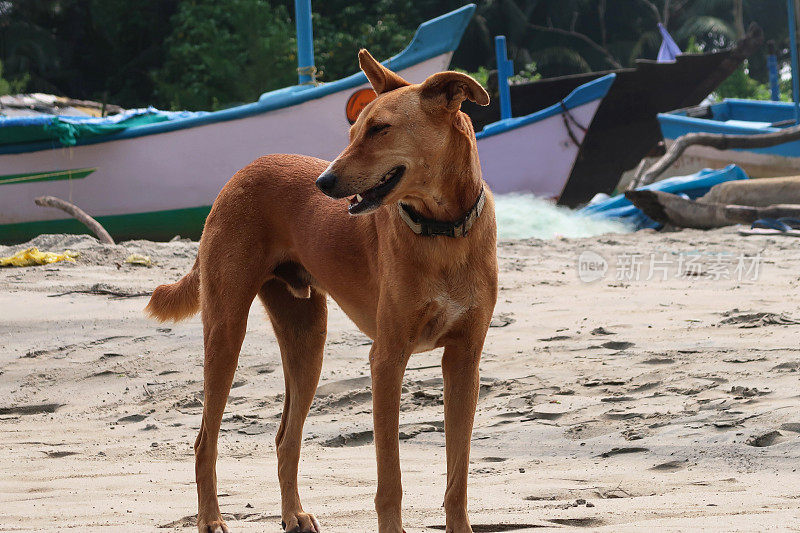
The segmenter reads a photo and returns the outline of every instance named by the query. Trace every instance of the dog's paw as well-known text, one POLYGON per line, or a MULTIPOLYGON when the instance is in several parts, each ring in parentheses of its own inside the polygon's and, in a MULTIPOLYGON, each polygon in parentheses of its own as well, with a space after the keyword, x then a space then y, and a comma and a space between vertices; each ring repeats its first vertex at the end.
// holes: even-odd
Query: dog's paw
POLYGON ((198 525, 198 529, 199 533, 231 533, 231 531, 228 527, 223 520, 219 519, 205 523, 199 522, 198 525))
POLYGON ((286 533, 321 533, 321 529, 319 523, 314 515, 302 512, 297 512, 282 521, 282 527, 286 533))

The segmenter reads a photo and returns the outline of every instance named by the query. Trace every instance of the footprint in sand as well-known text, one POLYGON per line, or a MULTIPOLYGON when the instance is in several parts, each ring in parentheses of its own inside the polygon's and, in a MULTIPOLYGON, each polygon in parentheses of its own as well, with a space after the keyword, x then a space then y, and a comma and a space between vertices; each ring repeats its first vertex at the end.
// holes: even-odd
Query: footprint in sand
POLYGON ((606 458, 618 455, 624 454, 639 453, 647 452, 650 450, 644 447, 615 447, 608 451, 600 454, 596 457, 606 458))
POLYGON ((632 401, 636 399, 636 398, 632 396, 628 396, 620 395, 621 396, 616 396, 604 397, 599 400, 602 402, 608 403, 623 402, 632 401))
POLYGON ((684 469, 686 466, 687 461, 674 460, 661 463, 656 465, 648 469, 654 471, 667 472, 675 472, 684 469))
POLYGON ((659 365, 672 364, 676 361, 671 358, 666 358, 653 357, 642 361, 642 364, 655 365, 659 365))
POLYGON ((756 357, 735 357, 731 358, 723 359, 723 362, 735 364, 740 364, 754 362, 763 361, 767 358, 762 356, 758 356, 756 357))
MULTIPOLYGON (((363 431, 353 432, 336 436, 320 443, 324 447, 345 447, 360 446, 372 443, 374 437, 372 430, 365 430, 363 431)), ((407 440, 413 438, 422 433, 437 432, 444 432, 444 425, 443 421, 432 421, 417 423, 401 424, 399 428, 399 440, 407 440)))
POLYGON ((759 389, 754 387, 736 386, 732 386, 729 393, 734 395, 735 399, 739 399, 748 398, 770 394, 772 392, 763 388, 759 389))
POLYGON ((255 371, 258 375, 265 374, 270 374, 276 370, 276 365, 272 364, 262 364, 258 365, 255 365, 249 368, 255 371))
POLYGON ((557 335, 555 336, 546 338, 542 338, 538 339, 539 341, 544 342, 558 341, 571 339, 571 337, 566 335, 557 335))
POLYGON ((490 325, 491 328, 502 328, 514 323, 513 313, 501 313, 492 317, 490 325))
MULTIPOLYGON (((472 524, 471 526, 474 533, 497 533, 519 531, 547 527, 542 524, 520 523, 501 523, 499 524, 472 524)), ((427 529, 446 531, 446 525, 429 525, 427 529)))
POLYGON ((66 457, 79 454, 79 452, 69 451, 45 451, 44 453, 51 458, 59 458, 66 457))
POLYGON ((35 404, 12 407, 0 407, 0 415, 24 415, 47 414, 53 413, 65 404, 53 403, 45 403, 43 404, 35 404))
POLYGON ((399 440, 409 440, 423 433, 438 432, 444 432, 444 425, 443 421, 432 421, 434 422, 421 423, 401 424, 399 431, 399 440))
POLYGON ((238 433, 248 435, 258 435, 268 433, 274 433, 277 429, 277 424, 262 424, 257 423, 243 426, 237 430, 238 433))
POLYGON ((772 431, 756 436, 751 436, 745 443, 750 446, 757 447, 768 447, 783 441, 783 435, 778 431, 772 431))
POLYGON ((576 396, 574 397, 567 397, 557 401, 555 400, 534 405, 527 415, 525 420, 555 420, 567 414, 575 412, 590 406, 596 404, 596 400, 589 398, 576 396))
POLYGON ((773 371, 781 371, 796 372, 800 371, 800 359, 795 361, 790 361, 778 364, 771 369, 773 371))
POLYGON ((796 433, 800 433, 800 422, 794 422, 790 423, 785 423, 780 426, 780 429, 783 430, 796 433))
POLYGON ((612 420, 626 420, 636 418, 645 418, 645 413, 633 411, 625 410, 613 409, 604 413, 604 418, 612 420))
POLYGON ((563 525, 575 527, 598 527, 604 524, 603 520, 592 517, 587 517, 583 518, 564 518, 548 519, 548 522, 554 523, 559 525, 563 525))
POLYGON ((330 439, 321 442, 320 445, 324 447, 345 447, 360 446, 370 444, 373 440, 373 433, 370 429, 365 431, 353 432, 339 435, 330 439))
POLYGON ((330 382, 319 386, 316 391, 315 396, 319 398, 333 394, 341 394, 358 389, 362 389, 371 385, 371 380, 370 376, 364 376, 362 377, 346 379, 330 382))
POLYGON ((138 414, 133 414, 126 416, 122 417, 117 420, 118 423, 133 423, 140 422, 146 419, 148 415, 138 414))
MULTIPOLYGON (((747 313, 734 315, 719 322, 719 325, 737 325, 741 328, 753 328, 771 325, 793 325, 800 324, 800 322, 785 313, 780 314, 765 312, 758 312, 756 313, 747 313)), ((726 316, 725 312, 722 316, 726 316)))
POLYGON ((634 346, 635 344, 631 342, 623 341, 611 341, 601 344, 601 347, 609 349, 618 351, 625 350, 634 346))
MULTIPOLYGON (((243 520, 249 522, 280 522, 282 516, 278 515, 269 515, 262 513, 222 513, 222 518, 226 521, 230 522, 243 520)), ((157 526, 160 529, 191 528, 196 528, 197 524, 197 515, 189 515, 174 521, 157 526)))

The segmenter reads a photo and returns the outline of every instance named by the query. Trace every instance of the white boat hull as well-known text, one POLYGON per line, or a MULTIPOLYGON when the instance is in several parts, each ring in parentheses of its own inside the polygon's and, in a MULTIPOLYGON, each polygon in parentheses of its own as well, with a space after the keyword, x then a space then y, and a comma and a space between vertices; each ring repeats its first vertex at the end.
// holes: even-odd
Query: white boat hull
MULTIPOLYGON (((67 169, 96 169, 84 178, 12 183, 0 183, 0 225, 64 219, 63 212, 34 207, 33 199, 39 196, 50 195, 71 201, 95 217, 153 212, 210 206, 223 186, 234 173, 259 156, 271 153, 298 153, 331 160, 347 145, 349 125, 344 114, 347 98, 365 85, 249 117, 202 125, 161 133, 105 142, 16 154, 0 154, 0 174, 6 175, 36 172, 58 172, 67 169)), ((452 54, 448 52, 399 71, 402 76, 412 82, 420 82, 433 73, 446 69, 452 54)), ((0 226, 0 242, 4 238, 0 226)))
MULTIPOLYGON (((178 233, 197 237, 216 195, 234 173, 261 155, 273 153, 300 153, 332 161, 348 143, 349 126, 345 111, 349 97, 368 84, 358 86, 346 85, 337 92, 323 92, 321 96, 268 110, 254 106, 255 114, 216 115, 217 121, 202 120, 136 131, 118 138, 64 148, 0 154, 0 241, 21 241, 40 233, 84 231, 75 220, 65 219, 61 212, 33 207, 36 196, 52 195, 73 202, 99 220, 117 238, 169 238, 178 233)), ((477 134, 477 144, 484 177, 495 193, 525 192, 548 198, 558 198, 570 176, 586 132, 614 79, 613 73, 583 85, 568 95, 562 102, 526 116, 502 120, 489 125, 477 134)), ((398 71, 411 82, 420 82, 432 74, 445 69, 452 53, 447 52, 398 71)))
MULTIPOLYGON (((528 192, 546 198, 558 198, 570 175, 586 131, 578 127, 570 120, 564 121, 564 114, 557 114, 536 122, 478 140, 478 149, 484 178, 495 193, 528 192)), ((588 129, 602 100, 597 99, 568 111, 575 121, 588 129)))

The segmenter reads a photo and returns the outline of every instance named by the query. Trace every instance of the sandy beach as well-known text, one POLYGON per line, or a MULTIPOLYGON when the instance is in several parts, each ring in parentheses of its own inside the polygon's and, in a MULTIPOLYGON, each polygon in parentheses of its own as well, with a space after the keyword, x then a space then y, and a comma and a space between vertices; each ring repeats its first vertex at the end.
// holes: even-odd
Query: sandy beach
MULTIPOLYGON (((740 237, 733 228, 712 231, 650 232, 579 239, 501 241, 500 248, 500 295, 481 363, 482 386, 473 439, 469 507, 476 532, 569 530, 624 531, 800 531, 800 273, 798 241, 788 237, 740 237)), ((149 293, 158 284, 178 280, 193 263, 198 243, 178 240, 167 244, 135 241, 108 247, 87 236, 41 236, 28 245, 0 247, 1 257, 27 246, 81 252, 76 263, 0 269, 0 448, 0 531, 23 531, 191 531, 196 510, 192 446, 202 411, 202 328, 198 316, 181 324, 157 324, 141 314, 149 293), (132 252, 151 256, 151 268, 124 263, 132 252)), ((373 532, 375 479, 367 339, 332 302, 323 376, 306 426, 300 484, 305 509, 316 514, 326 532, 373 532)), ((279 351, 259 302, 252 306, 247 335, 222 428, 218 466, 220 504, 234 532, 281 531, 274 437, 281 411, 283 387, 279 351)), ((439 351, 411 357, 402 398, 401 431, 405 526, 408 533, 443 530, 445 470, 440 357, 439 351)))

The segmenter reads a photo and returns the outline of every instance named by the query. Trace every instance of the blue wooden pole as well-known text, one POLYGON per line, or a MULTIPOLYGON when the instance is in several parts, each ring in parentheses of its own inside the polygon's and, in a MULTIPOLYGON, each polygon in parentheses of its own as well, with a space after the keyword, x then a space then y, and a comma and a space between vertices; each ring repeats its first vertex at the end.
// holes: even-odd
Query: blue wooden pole
POLYGON ((778 70, 777 62, 777 58, 775 54, 769 54, 767 57, 767 63, 771 96, 771 101, 780 101, 780 90, 778 70))
POLYGON ((298 79, 300 85, 314 83, 314 61, 313 38, 311 10, 311 0, 295 0, 295 11, 297 38, 298 64, 298 79))
POLYGON ((795 107, 795 122, 800 124, 800 77, 799 79, 800 71, 798 67, 798 59, 797 40, 796 23, 795 0, 787 0, 787 6, 789 22, 789 27, 791 50, 792 76, 793 96, 795 107))
POLYGON ((498 86, 500 99, 501 119, 506 119, 511 118, 512 114, 511 110, 510 91, 508 82, 508 78, 513 76, 513 61, 507 59, 506 39, 503 35, 495 37, 495 46, 498 77, 498 86))

